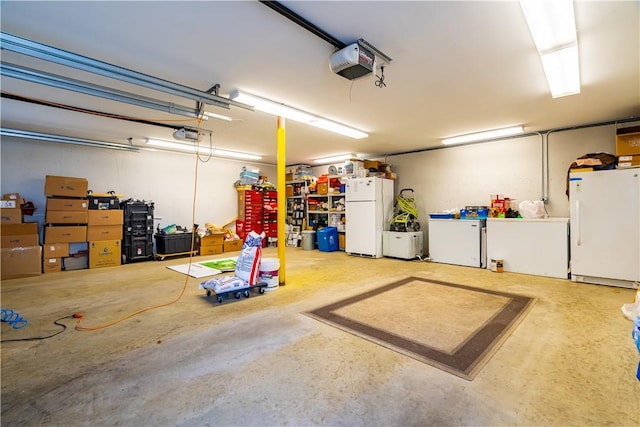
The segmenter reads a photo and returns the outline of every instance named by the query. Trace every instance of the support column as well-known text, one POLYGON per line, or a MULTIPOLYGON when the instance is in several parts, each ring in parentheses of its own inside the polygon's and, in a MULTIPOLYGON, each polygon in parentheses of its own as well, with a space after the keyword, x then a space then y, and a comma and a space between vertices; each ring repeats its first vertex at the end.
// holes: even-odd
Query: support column
POLYGON ((286 230, 285 226, 286 222, 286 158, 285 117, 277 117, 277 187, 278 191, 277 206, 277 221, 278 225, 277 242, 278 255, 280 267, 279 272, 279 286, 285 285, 286 277, 286 230))

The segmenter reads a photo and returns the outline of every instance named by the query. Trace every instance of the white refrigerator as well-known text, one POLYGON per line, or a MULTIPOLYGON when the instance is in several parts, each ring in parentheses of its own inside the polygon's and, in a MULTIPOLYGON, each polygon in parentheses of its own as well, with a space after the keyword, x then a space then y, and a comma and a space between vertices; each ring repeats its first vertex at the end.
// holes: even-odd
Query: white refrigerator
POLYGON ((569 191, 570 199, 570 227, 571 277, 572 281, 631 288, 636 289, 640 280, 640 169, 633 168, 577 173, 571 173, 569 191))
POLYGON ((355 178, 347 180, 345 187, 345 252, 349 254, 374 258, 383 257, 382 232, 388 229, 388 225, 393 215, 394 195, 393 180, 375 177, 355 178))

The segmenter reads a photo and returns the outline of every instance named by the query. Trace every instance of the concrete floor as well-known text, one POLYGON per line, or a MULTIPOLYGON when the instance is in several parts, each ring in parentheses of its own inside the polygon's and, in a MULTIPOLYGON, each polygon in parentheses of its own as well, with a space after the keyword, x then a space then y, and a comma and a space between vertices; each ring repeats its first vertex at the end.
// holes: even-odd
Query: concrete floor
MULTIPOLYGON (((260 426, 273 425, 392 426, 425 425, 444 426, 640 426, 640 382, 634 378, 640 358, 631 340, 631 322, 622 316, 620 306, 634 300, 633 290, 573 283, 563 280, 414 261, 356 258, 340 252, 330 253, 287 248, 286 285, 264 294, 218 304, 197 288, 201 280, 190 278, 184 295, 177 303, 140 314, 107 329, 87 332, 74 330, 75 319, 61 320, 70 328, 47 340, 2 343, 2 425, 105 426, 260 426), (531 311, 474 380, 470 382, 307 317, 300 313, 410 275, 535 296, 537 300, 531 311)), ((176 300, 187 277, 164 267, 188 262, 187 258, 162 260, 102 269, 64 272, 1 282, 2 307, 17 310, 30 324, 19 332, 2 323, 2 339, 51 334, 59 329, 52 321, 80 311, 85 314, 84 327, 105 324, 143 308, 176 300)), ((274 249, 267 249, 264 256, 275 256, 274 249)), ((199 261, 216 257, 195 257, 199 261)))

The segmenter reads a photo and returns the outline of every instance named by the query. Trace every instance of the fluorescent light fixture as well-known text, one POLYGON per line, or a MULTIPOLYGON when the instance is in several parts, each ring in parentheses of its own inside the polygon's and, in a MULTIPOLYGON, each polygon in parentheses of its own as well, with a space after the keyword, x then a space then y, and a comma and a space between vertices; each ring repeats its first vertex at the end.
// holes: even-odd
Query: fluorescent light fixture
POLYGON ((541 56, 542 63, 551 93, 553 98, 565 96, 580 93, 580 79, 577 46, 574 45, 566 48, 548 53, 541 56))
POLYGON ((580 77, 576 27, 573 0, 520 0, 521 7, 540 56, 552 96, 554 98, 580 93, 580 77))
POLYGON ((203 113, 203 117, 206 121, 209 118, 214 118, 220 120, 227 121, 231 122, 233 120, 231 117, 224 115, 209 112, 205 112, 203 113))
POLYGON ((336 162, 349 160, 349 159, 358 157, 355 154, 351 153, 347 154, 345 154, 333 156, 322 158, 320 158, 313 160, 314 163, 323 164, 336 162))
POLYGON ((264 112, 289 119, 350 137, 356 139, 361 139, 367 137, 367 133, 361 131, 347 126, 298 109, 293 107, 244 92, 235 91, 231 94, 230 98, 236 101, 253 106, 255 110, 264 112))
POLYGON ((524 130, 522 126, 511 127, 498 129, 462 135, 443 139, 441 142, 446 145, 456 144, 486 140, 516 135, 524 133, 524 130))
POLYGON ((200 145, 199 147, 193 143, 181 143, 161 140, 153 139, 147 139, 146 144, 152 146, 188 152, 195 153, 196 151, 200 154, 217 156, 222 157, 228 157, 249 160, 259 160, 263 158, 258 155, 225 150, 215 148, 211 150, 209 147, 200 145))

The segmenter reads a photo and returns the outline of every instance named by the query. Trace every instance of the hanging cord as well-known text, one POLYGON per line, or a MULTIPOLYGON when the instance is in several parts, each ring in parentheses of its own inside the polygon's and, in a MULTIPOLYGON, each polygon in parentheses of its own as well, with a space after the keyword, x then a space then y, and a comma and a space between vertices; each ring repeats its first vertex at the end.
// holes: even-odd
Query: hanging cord
POLYGON ((375 85, 380 88, 386 87, 386 83, 384 83, 385 76, 384 75, 384 66, 381 66, 380 68, 381 72, 379 77, 376 73, 376 77, 379 79, 375 81, 375 85))
MULTIPOLYGON (((41 337, 33 337, 17 339, 11 339, 1 340, 2 343, 9 342, 27 341, 42 340, 50 338, 62 333, 66 330, 67 326, 58 321, 65 319, 74 317, 74 315, 69 315, 56 319, 53 323, 58 326, 62 327, 62 329, 50 335, 41 337)), ((5 310, 15 313, 11 310, 7 309, 2 309, 2 321, 5 322, 5 310)), ((20 329, 27 324, 18 328, 13 327, 16 329, 20 329)), ((11 324, 8 320, 7 322, 11 324)), ((26 320, 23 321, 26 322, 26 320)))
MULTIPOLYGON (((80 326, 85 316, 81 313, 75 313, 72 317, 79 319, 74 329, 81 331, 93 331, 107 328, 144 312, 159 308, 166 307, 178 302, 183 296, 186 290, 188 284, 190 271, 192 263, 195 241, 195 231, 193 227, 195 224, 195 210, 197 197, 198 167, 200 160, 199 154, 198 153, 195 157, 193 197, 192 208, 192 228, 191 251, 190 251, 188 268, 185 277, 184 283, 181 291, 177 298, 169 302, 148 307, 141 309, 112 322, 94 327, 88 327, 80 326)), ((197 131, 199 133, 201 120, 199 120, 197 131)))

